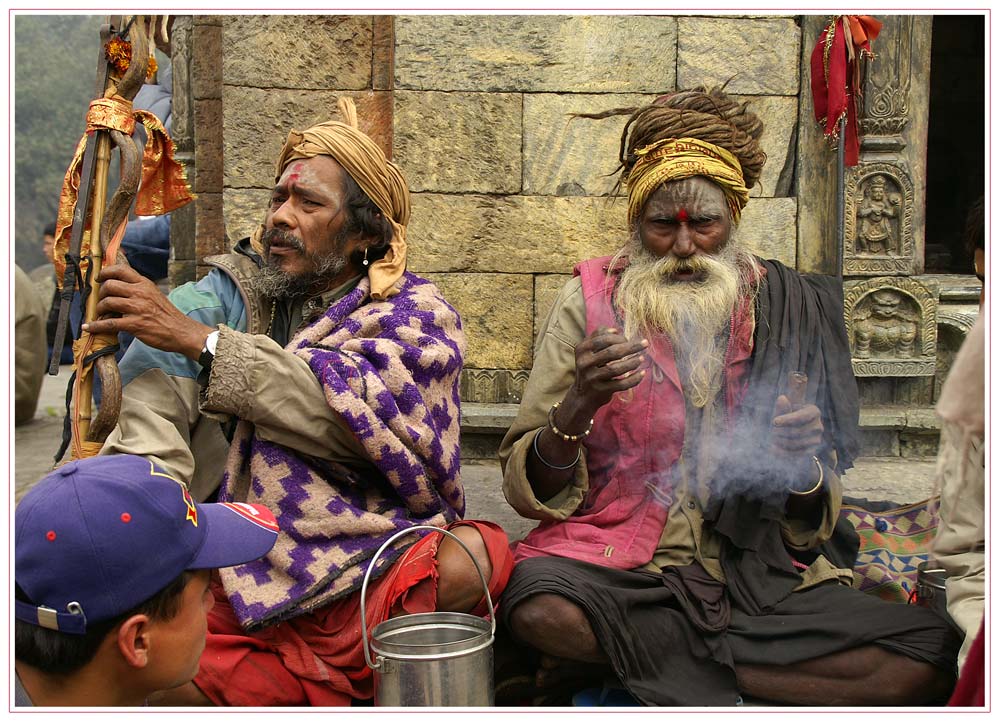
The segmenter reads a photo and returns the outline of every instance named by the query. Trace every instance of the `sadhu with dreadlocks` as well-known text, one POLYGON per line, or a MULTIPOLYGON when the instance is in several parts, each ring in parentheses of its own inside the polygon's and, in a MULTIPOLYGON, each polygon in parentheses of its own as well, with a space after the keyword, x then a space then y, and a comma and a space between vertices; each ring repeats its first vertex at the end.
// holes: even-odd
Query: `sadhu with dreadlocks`
POLYGON ((857 453, 858 403, 843 320, 842 288, 833 278, 801 275, 776 261, 760 259, 735 232, 766 157, 758 145, 763 125, 752 112, 723 93, 698 89, 664 96, 650 106, 595 116, 631 112, 622 136, 620 183, 628 190, 628 237, 615 256, 582 261, 558 296, 536 343, 535 363, 516 420, 501 445, 505 495, 517 512, 541 523, 514 547, 516 566, 499 608, 516 639, 541 653, 536 684, 553 692, 560 681, 588 687, 587 670, 606 680, 611 672, 639 702, 654 705, 735 705, 744 696, 795 704, 914 704, 943 698, 951 687, 958 641, 948 625, 927 608, 887 603, 850 587, 857 536, 836 526, 842 491, 839 477, 857 453))

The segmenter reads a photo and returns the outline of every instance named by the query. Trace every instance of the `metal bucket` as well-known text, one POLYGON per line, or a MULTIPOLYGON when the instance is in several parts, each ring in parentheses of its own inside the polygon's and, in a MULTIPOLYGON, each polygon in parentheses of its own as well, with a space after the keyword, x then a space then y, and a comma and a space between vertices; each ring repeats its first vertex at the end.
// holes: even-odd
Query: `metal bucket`
POLYGON ((374 673, 374 705, 398 707, 431 706, 492 706, 494 701, 493 648, 495 621, 488 585, 475 557, 461 539, 447 530, 431 526, 415 526, 391 536, 377 551, 364 577, 361 593, 362 640, 366 662, 374 673), (387 620, 376 625, 369 646, 366 610, 366 593, 370 573, 378 558, 398 538, 413 531, 422 529, 441 533, 454 539, 472 559, 483 586, 490 617, 489 622, 470 614, 451 612, 436 612, 408 615, 387 620))
POLYGON ((951 621, 947 608, 946 582, 948 575, 945 570, 929 562, 921 562, 917 569, 916 604, 927 607, 934 611, 946 620, 951 621))

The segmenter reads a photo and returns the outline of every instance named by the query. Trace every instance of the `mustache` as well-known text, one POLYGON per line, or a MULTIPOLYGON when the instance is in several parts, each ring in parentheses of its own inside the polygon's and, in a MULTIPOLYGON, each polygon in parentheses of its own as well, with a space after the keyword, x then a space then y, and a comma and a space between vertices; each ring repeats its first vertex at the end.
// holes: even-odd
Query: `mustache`
POLYGON ((289 247, 300 252, 304 252, 305 248, 301 240, 291 233, 278 228, 272 228, 264 232, 261 237, 262 242, 266 251, 273 246, 280 246, 289 247))
POLYGON ((661 258, 647 256, 643 258, 634 259, 633 263, 650 265, 656 274, 668 278, 678 273, 687 272, 707 276, 717 273, 724 264, 717 259, 703 256, 693 256, 685 258, 678 258, 674 256, 665 256, 661 258))

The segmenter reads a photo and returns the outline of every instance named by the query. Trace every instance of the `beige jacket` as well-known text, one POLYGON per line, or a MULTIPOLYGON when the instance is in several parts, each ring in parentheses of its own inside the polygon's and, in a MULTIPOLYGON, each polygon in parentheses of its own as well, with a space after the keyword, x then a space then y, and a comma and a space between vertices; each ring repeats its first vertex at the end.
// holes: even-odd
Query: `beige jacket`
POLYGON ((959 669, 963 664, 983 618, 986 588, 985 545, 985 393, 984 383, 986 311, 979 316, 958 354, 943 387, 937 410, 942 419, 936 481, 941 493, 941 503, 937 534, 932 547, 932 554, 947 573, 946 587, 948 612, 965 634, 965 640, 958 657, 959 669))
POLYGON ((35 414, 47 361, 46 325, 47 312, 35 286, 24 271, 15 264, 14 274, 15 282, 15 366, 14 370, 15 426, 31 421, 35 414))

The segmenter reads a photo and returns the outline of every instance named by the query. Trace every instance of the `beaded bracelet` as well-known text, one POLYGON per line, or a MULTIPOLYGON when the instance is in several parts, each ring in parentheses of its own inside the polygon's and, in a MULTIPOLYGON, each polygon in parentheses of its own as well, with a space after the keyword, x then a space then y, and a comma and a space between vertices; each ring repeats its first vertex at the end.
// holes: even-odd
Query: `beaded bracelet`
POLYGON ((819 472, 819 478, 815 485, 810 489, 806 491, 802 491, 790 490, 790 493, 797 496, 807 496, 812 494, 819 490, 823 484, 824 478, 824 473, 822 464, 816 456, 813 456, 812 458, 819 472))
POLYGON ((548 424, 550 428, 558 437, 567 442, 573 442, 578 441, 589 435, 592 430, 594 421, 591 417, 586 430, 578 434, 573 435, 564 433, 558 429, 555 423, 555 414, 561 402, 555 402, 548 412, 548 424))
POLYGON ((536 456, 543 465, 555 470, 566 470, 572 468, 577 465, 581 457, 581 448, 578 449, 576 458, 570 464, 563 466, 555 465, 547 461, 541 454, 538 448, 537 443, 538 438, 541 434, 541 432, 537 432, 533 440, 533 448, 536 456))

